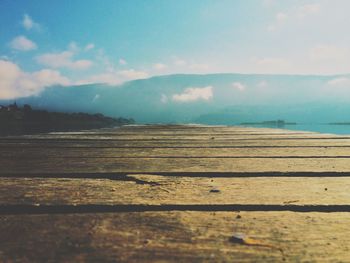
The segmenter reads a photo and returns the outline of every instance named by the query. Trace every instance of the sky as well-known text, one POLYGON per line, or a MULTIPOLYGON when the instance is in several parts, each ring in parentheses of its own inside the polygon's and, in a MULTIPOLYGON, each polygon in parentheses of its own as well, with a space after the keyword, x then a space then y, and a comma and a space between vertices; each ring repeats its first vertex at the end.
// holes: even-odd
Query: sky
POLYGON ((274 74, 303 74, 326 75, 350 73, 350 34, 348 34, 350 1, 346 0, 129 0, 63 0, 57 1, 35 0, 0 0, 0 98, 11 98, 35 94, 50 85, 76 85, 92 83, 104 83, 115 85, 131 80, 160 75, 180 73, 220 73, 224 72, 274 74))

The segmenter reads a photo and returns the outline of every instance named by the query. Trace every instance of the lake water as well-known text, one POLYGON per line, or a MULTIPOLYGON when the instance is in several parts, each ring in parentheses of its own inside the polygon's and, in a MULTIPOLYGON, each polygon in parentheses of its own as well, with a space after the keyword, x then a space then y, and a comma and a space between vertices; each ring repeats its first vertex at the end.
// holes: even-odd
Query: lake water
POLYGON ((298 124, 294 125, 285 125, 281 127, 274 126, 254 125, 245 125, 243 126, 258 127, 277 128, 290 130, 309 131, 324 133, 329 133, 343 135, 350 135, 350 125, 339 125, 319 124, 298 124))

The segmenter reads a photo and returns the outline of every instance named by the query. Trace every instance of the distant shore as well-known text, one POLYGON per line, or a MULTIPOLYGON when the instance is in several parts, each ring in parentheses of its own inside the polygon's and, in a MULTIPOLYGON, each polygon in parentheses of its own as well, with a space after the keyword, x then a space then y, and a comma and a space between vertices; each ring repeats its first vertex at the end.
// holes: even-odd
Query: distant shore
POLYGON ((284 127, 286 125, 297 125, 297 123, 293 122, 287 122, 283 120, 274 120, 272 121, 254 122, 246 122, 239 124, 242 125, 246 125, 259 126, 276 127, 284 127))
POLYGON ((60 131, 74 131, 92 129, 112 127, 135 123, 133 119, 107 117, 99 113, 95 114, 79 113, 72 113, 50 112, 43 110, 34 110, 28 105, 24 105, 23 107, 19 107, 15 104, 10 104, 12 105, 4 106, 0 105, 0 135, 4 136, 15 135, 33 134, 60 131))

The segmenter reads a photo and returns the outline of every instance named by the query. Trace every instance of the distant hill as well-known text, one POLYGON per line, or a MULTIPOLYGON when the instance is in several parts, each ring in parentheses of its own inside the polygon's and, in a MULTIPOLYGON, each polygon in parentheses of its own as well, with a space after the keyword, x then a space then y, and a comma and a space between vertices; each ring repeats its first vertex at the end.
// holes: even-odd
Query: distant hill
POLYGON ((341 122, 350 120, 350 85, 349 76, 319 76, 283 75, 224 74, 191 75, 182 74, 154 77, 147 79, 131 81, 118 86, 111 86, 104 84, 98 84, 64 87, 49 87, 37 96, 17 99, 18 105, 30 104, 37 108, 57 111, 74 112, 101 113, 112 117, 122 116, 133 118, 138 122, 145 123, 188 123, 193 122, 215 124, 236 124, 244 122, 257 122, 281 119, 292 122, 341 122))

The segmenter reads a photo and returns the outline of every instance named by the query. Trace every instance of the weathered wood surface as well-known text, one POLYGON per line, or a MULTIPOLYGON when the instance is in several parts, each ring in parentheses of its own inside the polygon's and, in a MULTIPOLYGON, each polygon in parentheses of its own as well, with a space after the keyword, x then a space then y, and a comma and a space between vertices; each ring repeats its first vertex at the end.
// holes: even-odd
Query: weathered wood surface
POLYGON ((283 212, 181 212, 108 213, 104 214, 29 215, 0 216, 0 261, 35 262, 169 262, 306 262, 349 262, 350 238, 348 231, 350 223, 350 213, 305 213, 283 212), (243 234, 258 241, 261 246, 247 245, 231 242, 230 237, 237 234, 243 234))
POLYGON ((72 148, 78 147, 81 148, 202 148, 238 148, 259 147, 264 148, 289 147, 308 148, 337 147, 346 148, 350 147, 350 139, 340 139, 336 138, 326 139, 283 139, 277 139, 259 140, 255 139, 239 140, 225 140, 217 141, 213 140, 203 141, 182 141, 180 137, 178 140, 160 140, 138 141, 122 141, 90 139, 89 140, 69 139, 16 139, 12 140, 6 139, 0 140, 0 148, 20 148, 24 147, 41 148, 53 147, 72 148))
MULTIPOLYGON (((72 134, 63 134, 55 135, 57 134, 34 135, 25 137, 26 139, 39 140, 55 139, 60 140, 102 140, 125 141, 148 141, 153 140, 176 141, 180 139, 183 141, 197 141, 199 142, 211 140, 220 141, 245 140, 252 140, 250 139, 259 140, 284 139, 350 139, 350 136, 338 136, 323 134, 287 134, 246 134, 230 135, 226 134, 222 135, 182 135, 181 137, 177 136, 151 135, 125 135, 116 133, 111 135, 101 134, 87 134, 89 135, 79 134, 76 135, 72 134)), ((12 138, 15 139, 20 139, 18 138, 12 138)))
POLYGON ((350 219, 350 137, 315 133, 263 128, 205 126, 162 126, 126 126, 121 128, 0 138, 0 262, 45 262, 49 261, 76 262, 84 261, 91 262, 162 262, 166 261, 189 262, 279 262, 284 260, 288 262, 350 262, 350 238, 347 231, 350 219), (238 233, 255 240, 249 243, 249 239, 229 239, 238 233))
POLYGON ((224 158, 140 158, 79 158, 69 159, 62 157, 56 157, 52 158, 39 159, 25 158, 19 162, 13 158, 2 158, 0 175, 7 174, 26 173, 30 174, 41 173, 57 173, 58 169, 62 173, 74 173, 78 174, 85 173, 153 173, 159 174, 166 173, 260 173, 274 173, 278 172, 282 173, 295 172, 318 172, 322 173, 341 172, 350 172, 350 159, 341 157, 323 158, 224 158))
POLYGON ((101 140, 124 141, 142 141, 159 140, 174 141, 181 139, 181 141, 196 141, 200 142, 210 140, 221 141, 244 140, 260 140, 283 139, 350 139, 350 136, 344 136, 330 134, 295 132, 288 132, 284 133, 280 132, 261 132, 247 133, 243 132, 221 133, 213 132, 212 134, 199 132, 194 134, 186 133, 187 132, 173 134, 169 133, 168 134, 150 133, 125 133, 118 130, 116 132, 104 133, 55 133, 34 135, 30 135, 19 137, 9 137, 5 140, 19 140, 23 139, 32 140, 46 140, 50 139, 65 140, 101 140))
POLYGON ((97 204, 120 205, 192 205, 245 204, 268 205, 350 205, 350 177, 335 178, 325 177, 321 178, 305 177, 292 177, 284 178, 278 177, 236 178, 173 177, 149 175, 129 175, 118 180, 98 179, 76 179, 66 178, 62 179, 48 178, 1 178, 1 189, 8 194, 0 196, 0 205, 13 204, 44 205, 84 205, 97 204))
POLYGON ((350 147, 323 147, 315 148, 299 147, 261 148, 257 147, 243 148, 97 148, 89 149, 77 147, 60 148, 54 147, 39 148, 27 147, 24 146, 17 150, 10 147, 4 147, 0 148, 0 158, 52 158, 56 157, 69 158, 151 158, 182 158, 186 157, 191 158, 226 158, 233 157, 237 158, 244 157, 271 157, 269 158, 294 157, 306 158, 315 157, 350 157, 350 147))

